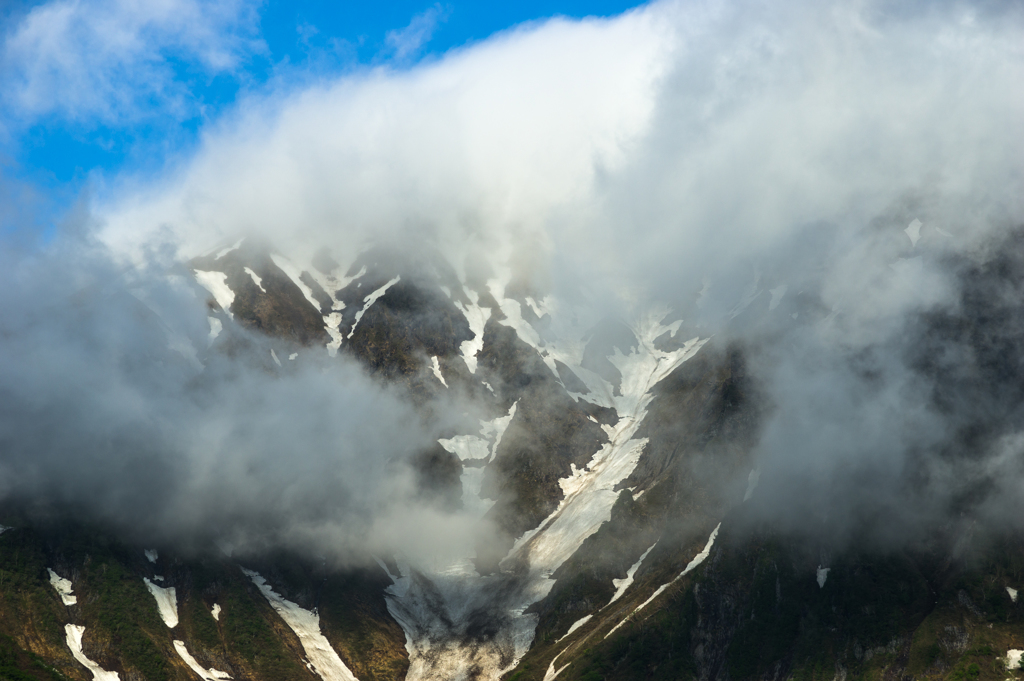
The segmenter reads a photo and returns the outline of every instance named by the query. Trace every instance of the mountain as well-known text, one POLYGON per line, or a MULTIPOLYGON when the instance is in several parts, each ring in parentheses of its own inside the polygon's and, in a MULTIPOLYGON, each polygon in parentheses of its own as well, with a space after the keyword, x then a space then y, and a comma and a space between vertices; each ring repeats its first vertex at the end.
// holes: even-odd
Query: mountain
MULTIPOLYGON (((1015 531, 982 528, 975 508, 963 501, 961 515, 887 544, 862 527, 833 526, 826 513, 815 531, 795 531, 764 511, 765 484, 754 453, 774 409, 750 363, 754 349, 735 334, 698 325, 693 308, 633 308, 611 317, 582 302, 556 299, 501 269, 464 272, 433 250, 369 248, 343 266, 322 250, 307 261, 246 238, 187 263, 210 327, 205 347, 167 344, 153 361, 187 365, 191 384, 214 380, 238 356, 271 378, 325 361, 356 361, 375 382, 397 392, 419 419, 441 431, 434 444, 408 456, 420 512, 459 519, 472 551, 368 553, 344 562, 292 546, 239 544, 214 539, 151 544, 95 519, 9 505, 0 518, 0 679, 140 679, 572 679, 1017 679, 1024 640, 1024 604, 1016 596, 1024 581, 1024 541, 1015 531)), ((772 331, 775 318, 822 320, 834 314, 806 293, 758 278, 731 308, 726 328, 772 331)), ((932 319, 932 329, 982 329, 1004 307, 972 305, 973 319, 932 319)), ((1017 349, 1001 343, 999 380, 1012 385, 1018 374, 1004 365, 1017 349)), ((965 342, 979 359, 990 356, 990 335, 965 342)), ((927 369, 934 375, 950 368, 936 360, 927 369)))

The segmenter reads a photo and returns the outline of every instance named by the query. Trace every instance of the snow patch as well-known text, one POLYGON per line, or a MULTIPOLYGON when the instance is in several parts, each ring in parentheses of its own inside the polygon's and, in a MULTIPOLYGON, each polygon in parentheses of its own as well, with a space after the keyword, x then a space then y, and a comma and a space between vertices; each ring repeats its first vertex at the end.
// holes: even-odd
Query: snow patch
MULTIPOLYGON (((459 435, 449 439, 439 439, 439 444, 449 452, 458 456, 460 460, 479 463, 492 460, 503 434, 514 416, 517 402, 512 405, 506 416, 496 418, 490 421, 480 421, 480 435, 459 435)), ((488 499, 481 499, 480 494, 484 472, 483 465, 463 466, 461 478, 463 493, 463 505, 466 513, 482 518, 496 501, 488 499)))
MULTIPOLYGON (((336 293, 355 279, 365 274, 365 266, 353 277, 338 277, 333 274, 324 274, 315 267, 310 266, 303 269, 279 254, 271 254, 271 258, 276 266, 287 275, 292 282, 297 286, 311 305, 322 314, 324 327, 331 339, 326 345, 329 356, 334 357, 344 338, 339 328, 342 318, 340 311, 345 309, 345 303, 336 299, 336 293), (314 280, 331 300, 330 310, 323 310, 320 302, 314 297, 312 288, 302 281, 303 273, 314 280)), ((261 283, 254 278, 258 286, 261 283)), ((250 272, 250 276, 257 276, 250 272)))
POLYGON ((13 528, 6 526, 0 525, 0 535, 1 535, 8 530, 13 529, 13 528))
POLYGON ((214 604, 211 610, 211 614, 213 618, 217 621, 219 621, 219 617, 221 610, 220 604, 214 604))
POLYGON ((643 553, 635 564, 631 566, 627 572, 626 578, 622 579, 612 579, 613 585, 617 590, 607 605, 610 605, 621 597, 633 582, 636 573, 644 560, 657 544, 657 541, 643 553))
POLYGON ((771 299, 769 305, 769 311, 774 310, 781 302, 788 289, 787 285, 781 285, 773 289, 770 289, 771 299))
POLYGON ((561 641, 573 633, 589 621, 592 617, 592 615, 587 615, 573 623, 568 630, 565 635, 564 635, 556 641, 556 643, 561 641))
POLYGON ((214 259, 218 260, 229 253, 233 251, 238 249, 244 241, 244 237, 238 240, 234 245, 223 249, 216 254, 214 259))
POLYGON ((555 670, 554 665, 554 660, 552 660, 546 673, 543 681, 552 681, 563 671, 569 666, 569 663, 555 670))
POLYGON ((493 461, 496 455, 496 451, 508 426, 513 418, 516 412, 518 400, 511 405, 508 415, 500 417, 488 422, 482 422, 481 434, 485 437, 493 437, 493 444, 491 448, 489 462, 493 461))
POLYGON ((640 611, 653 601, 669 587, 704 562, 709 555, 720 527, 720 522, 712 532, 704 549, 693 558, 682 572, 671 581, 659 587, 652 595, 605 635, 605 639, 611 636, 615 631, 621 627, 640 611))
POLYGON ((761 292, 760 287, 760 273, 755 271, 753 280, 750 286, 746 291, 737 305, 729 312, 729 318, 733 319, 743 312, 753 301, 759 297, 761 292))
POLYGON ((433 373, 438 379, 447 389, 448 385, 443 376, 440 368, 439 361, 437 356, 432 356, 432 369, 433 373))
POLYGON ((277 254, 271 254, 271 258, 275 265, 286 274, 293 283, 299 288, 303 295, 307 300, 318 312, 322 312, 320 302, 313 295, 312 289, 301 280, 302 271, 284 257, 277 254))
POLYGON ((243 269, 250 276, 252 280, 262 292, 267 293, 262 285, 262 278, 258 275, 250 268, 247 266, 243 269))
MULTIPOLYGON (((504 298, 504 291, 507 283, 497 279, 492 279, 487 282, 488 289, 499 305, 506 318, 499 323, 514 329, 521 340, 540 351, 544 344, 539 334, 522 316, 522 307, 520 302, 514 299, 504 298)), ((551 367, 557 376, 557 372, 552 363, 551 367)))
POLYGON ((920 238, 920 231, 923 224, 920 220, 914 219, 904 231, 911 241, 913 247, 915 247, 920 238))
POLYGON ((50 581, 51 584, 60 596, 62 603, 66 606, 77 604, 77 597, 73 595, 72 583, 70 580, 62 578, 51 569, 48 569, 50 581))
POLYGON ((293 361, 298 357, 298 353, 291 353, 288 358, 290 360, 288 361, 293 361))
POLYGON ((274 349, 271 349, 270 352, 272 358, 275 363, 281 368, 282 364, 277 355, 274 349))
POLYGON ((234 292, 227 286, 226 281, 227 275, 221 272, 194 270, 195 277, 198 283, 202 286, 212 295, 219 306, 232 318, 233 314, 230 309, 235 297, 234 292))
POLYGON ((358 681, 320 631, 320 623, 318 614, 306 610, 275 592, 261 575, 255 572, 243 568, 242 570, 260 590, 274 609, 299 638, 310 664, 319 676, 326 681, 358 681))
POLYGON ((209 315, 208 320, 210 327, 210 331, 208 337, 208 345, 211 345, 215 339, 219 336, 223 329, 223 325, 220 319, 210 316, 209 315))
POLYGON ((823 588, 826 582, 828 573, 831 568, 823 568, 819 565, 816 571, 816 578, 819 588, 823 588))
POLYGON ((548 310, 547 303, 550 301, 550 297, 539 303, 529 296, 526 296, 525 300, 527 304, 538 318, 541 318, 548 314, 548 310))
POLYGON ((305 270, 320 286, 331 299, 331 310, 338 311, 345 309, 345 303, 338 300, 335 296, 336 292, 344 288, 355 279, 365 274, 365 266, 355 275, 351 277, 338 277, 333 274, 323 274, 315 267, 310 267, 305 270))
POLYGON ((1021 669, 1021 663, 1022 655, 1024 655, 1024 650, 1010 649, 1007 653, 1007 669, 1021 669))
POLYGON ((759 482, 760 472, 756 469, 752 469, 748 476, 748 485, 743 500, 745 502, 751 498, 759 482))
POLYGON ((564 650, 553 658, 545 675, 543 681, 552 681, 571 664, 571 662, 564 665, 556 670, 554 665, 564 650))
POLYGON ((155 564, 158 559, 158 554, 157 550, 153 549, 144 549, 144 554, 148 561, 155 564))
POLYGON ((173 645, 179 656, 197 675, 205 681, 216 681, 233 678, 228 674, 212 668, 208 669, 204 669, 192 656, 188 651, 184 643, 179 640, 174 640, 173 645))
POLYGON ((1011 601, 1015 603, 1017 602, 1018 592, 1017 590, 1011 587, 1007 586, 1006 590, 1011 599, 1011 601))
POLYGON ((96 663, 87 658, 84 653, 82 647, 82 638, 85 631, 85 627, 80 625, 68 624, 65 625, 66 637, 66 642, 74 658, 92 673, 94 681, 119 681, 118 673, 104 670, 96 663))
POLYGON ((343 341, 343 336, 339 328, 342 320, 342 315, 338 312, 333 312, 323 317, 325 328, 332 340, 326 344, 329 356, 334 357, 343 341))
POLYGON ((491 309, 479 306, 479 296, 476 292, 464 287, 464 292, 471 302, 468 306, 459 301, 454 302, 455 306, 463 313, 466 318, 474 337, 461 343, 460 352, 471 373, 475 374, 477 367, 477 353, 483 348, 483 340, 484 328, 491 315, 491 309))
POLYGON ((170 587, 166 588, 158 586, 147 578, 144 578, 144 582, 156 601, 161 618, 168 628, 174 629, 178 623, 178 618, 176 600, 176 592, 174 587, 170 587))
POLYGON ((389 288, 400 281, 401 277, 398 275, 370 294, 364 297, 364 307, 356 313, 351 330, 346 338, 351 339, 361 318, 370 307, 380 298, 384 295, 389 288))

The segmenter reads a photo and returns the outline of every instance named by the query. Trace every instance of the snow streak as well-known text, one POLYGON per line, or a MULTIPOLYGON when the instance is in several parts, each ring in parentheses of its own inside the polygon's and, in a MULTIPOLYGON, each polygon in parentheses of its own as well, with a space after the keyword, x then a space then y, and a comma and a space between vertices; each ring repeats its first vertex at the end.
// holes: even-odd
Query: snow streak
POLYGON ((669 587, 704 562, 707 558, 717 536, 720 526, 720 522, 712 532, 703 550, 693 558, 683 571, 671 581, 661 586, 645 601, 635 609, 621 622, 610 630, 603 638, 607 639, 641 610, 647 606, 659 596, 669 587))
POLYGON ((92 673, 94 681, 119 681, 119 676, 117 672, 107 671, 103 669, 96 663, 85 656, 82 647, 82 640, 85 630, 85 626, 70 624, 65 624, 66 638, 66 643, 71 651, 74 658, 92 673))
POLYGON ((358 681, 354 675, 347 667, 321 632, 319 616, 316 612, 307 611, 274 591, 262 576, 255 572, 242 568, 243 573, 247 575, 260 590, 274 609, 298 637, 310 663, 318 675, 325 681, 358 681))
POLYGON ((401 278, 399 274, 381 287, 370 294, 364 297, 364 307, 356 313, 352 326, 347 338, 351 339, 361 318, 365 313, 378 299, 384 295, 389 288, 400 281, 401 278))
POLYGON ((587 615, 572 624, 566 633, 556 641, 556 643, 562 641, 573 633, 585 624, 591 619, 593 615, 587 615))
POLYGON ((632 584, 635 575, 644 560, 657 544, 657 541, 642 554, 638 560, 628 571, 625 579, 613 579, 613 584, 616 588, 616 592, 607 605, 610 605, 620 598, 632 584))
POLYGON ((178 640, 174 640, 173 645, 179 656, 197 675, 205 681, 219 681, 233 678, 228 674, 212 668, 208 669, 204 669, 194 658, 188 651, 183 641, 178 640))

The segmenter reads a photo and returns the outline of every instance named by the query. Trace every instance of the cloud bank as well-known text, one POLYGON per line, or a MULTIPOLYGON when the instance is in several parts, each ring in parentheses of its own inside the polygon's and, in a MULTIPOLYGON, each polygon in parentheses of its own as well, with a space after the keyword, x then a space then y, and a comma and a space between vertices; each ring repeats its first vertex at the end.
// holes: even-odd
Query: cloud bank
POLYGON ((0 304, 0 403, 0 497, 5 507, 38 519, 70 517, 111 527, 144 544, 172 543, 185 548, 208 551, 214 544, 238 553, 285 547, 343 563, 370 561, 371 555, 406 547, 411 555, 464 547, 468 521, 418 497, 417 480, 409 459, 436 443, 437 435, 403 398, 370 378, 355 362, 252 335, 223 318, 228 342, 210 350, 205 296, 192 281, 191 272, 155 255, 147 268, 124 269, 86 235, 29 251, 3 250, 0 283, 5 293, 0 304), (282 357, 299 352, 298 360, 278 367, 269 353, 274 344, 282 357))
MULTIPOLYGON (((1021 186, 1024 175, 1024 17, 1012 5, 740 2, 654 3, 612 19, 554 20, 511 30, 433 62, 403 70, 381 67, 300 89, 283 88, 246 101, 206 132, 197 153, 157 178, 117 177, 98 189, 96 234, 117 265, 145 279, 153 240, 170 243, 175 257, 188 257, 241 235, 256 235, 308 255, 326 245, 344 261, 371 239, 396 244, 429 240, 461 270, 467 262, 512 267, 520 278, 610 314, 665 301, 682 310, 688 329, 744 344, 772 404, 757 455, 765 473, 754 503, 780 520, 902 516, 893 526, 916 527, 918 518, 948 518, 965 496, 962 461, 977 461, 974 470, 1005 471, 1017 457, 1017 413, 986 420, 963 405, 994 405, 999 391, 982 379, 991 349, 948 330, 965 324, 996 331, 1010 304, 998 303, 995 317, 972 317, 969 291, 998 289, 988 265, 1024 219, 1021 186), (926 346, 935 358, 962 355, 971 360, 934 367, 920 357, 926 346), (947 385, 961 385, 970 400, 942 400, 947 385), (980 423, 991 437, 967 437, 980 423)), ((46 403, 25 386, 54 386, 57 375, 95 376, 68 393, 65 412, 81 412, 74 429, 46 428, 49 437, 72 432, 106 443, 85 425, 169 413, 132 437, 131 451, 163 452, 164 437, 178 457, 151 454, 152 466, 182 467, 177 489, 144 491, 187 517, 173 499, 211 499, 190 522, 250 511, 268 493, 272 510, 302 518, 301 496, 320 501, 357 479, 379 480, 382 469, 357 454, 369 450, 391 453, 421 441, 422 433, 402 430, 404 408, 357 377, 338 395, 322 385, 318 374, 279 378, 271 391, 256 372, 227 373, 223 387, 194 388, 176 374, 153 376, 162 387, 150 396, 143 362, 111 383, 92 357, 125 355, 112 334, 126 322, 99 323, 110 304, 85 308, 97 337, 72 334, 70 303, 41 319, 30 301, 68 297, 66 281, 41 299, 35 289, 42 272, 14 268, 24 290, 4 319, 40 319, 7 332, 13 358, 37 348, 71 363, 59 373, 43 359, 9 368, 3 384, 18 404, 46 403), (275 444, 292 441, 345 460, 302 458, 282 469, 275 444), (338 412, 381 426, 376 434, 329 421, 338 412), (347 391, 375 396, 372 416, 347 391), (306 416, 285 424, 273 416, 280 410, 306 416), (241 486, 218 493, 217 484, 230 479, 241 486), (92 382, 102 399, 85 399, 92 382)), ((354 488, 335 515, 309 525, 321 529, 342 517, 386 518, 354 488)), ((979 496, 990 517, 1008 517, 1019 492, 1009 489, 979 496)), ((202 336, 202 321, 181 310, 193 333, 202 336)), ((92 446, 105 462, 124 455, 92 446)), ((128 493, 91 480, 110 495, 128 493)), ((69 452, 73 442, 45 446, 69 452)))

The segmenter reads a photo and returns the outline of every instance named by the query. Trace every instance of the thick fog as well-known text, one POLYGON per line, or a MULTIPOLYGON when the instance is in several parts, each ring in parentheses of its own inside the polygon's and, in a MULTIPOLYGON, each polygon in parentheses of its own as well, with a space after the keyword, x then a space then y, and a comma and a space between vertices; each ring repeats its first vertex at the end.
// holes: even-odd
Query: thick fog
POLYGON ((31 253, 9 252, 2 273, 2 456, 4 497, 77 506, 144 532, 182 535, 209 527, 223 541, 316 544, 327 538, 343 551, 383 550, 389 543, 459 536, 461 519, 417 513, 394 462, 435 438, 402 401, 343 361, 307 363, 291 373, 260 366, 243 351, 232 359, 205 358, 206 312, 172 264, 243 235, 257 234, 289 252, 308 254, 326 246, 343 261, 368 242, 432 241, 456 268, 507 267, 536 288, 615 317, 658 302, 675 305, 693 332, 742 346, 769 402, 755 461, 763 475, 753 502, 762 516, 799 527, 818 524, 841 536, 868 526, 886 538, 969 510, 1002 523, 1019 522, 1021 442, 1016 397, 1021 259, 1013 236, 1024 221, 1024 17, 1015 3, 761 2, 654 3, 610 20, 552 20, 515 29, 409 69, 372 68, 323 82, 250 95, 207 131, 194 154, 177 158, 158 175, 111 177, 98 184, 82 227, 31 253), (141 321, 158 309, 166 338, 141 321), (163 361, 169 343, 198 349, 163 361))
POLYGON ((217 349, 211 349, 205 290, 196 287, 189 269, 155 251, 136 267, 119 266, 83 229, 71 227, 54 243, 22 249, 6 243, 0 273, 4 294, 0 299, 0 401, 0 498, 11 518, 99 523, 143 544, 241 553, 283 547, 345 563, 369 561, 372 554, 407 546, 410 553, 464 549, 467 521, 420 498, 409 458, 434 444, 437 436, 404 398, 368 376, 354 361, 327 357, 326 353, 252 335, 225 317, 217 349), (283 360, 294 350, 298 360, 279 366, 269 352, 275 346, 283 360))

